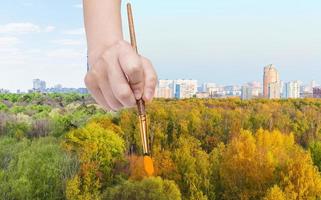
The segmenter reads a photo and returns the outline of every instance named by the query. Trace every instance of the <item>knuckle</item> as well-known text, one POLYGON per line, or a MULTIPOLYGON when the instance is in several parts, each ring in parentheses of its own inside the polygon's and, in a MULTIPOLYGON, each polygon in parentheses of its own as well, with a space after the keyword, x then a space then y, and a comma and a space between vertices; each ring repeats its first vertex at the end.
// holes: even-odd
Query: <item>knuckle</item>
POLYGON ((152 66, 152 64, 151 60, 147 59, 149 58, 143 57, 144 62, 151 66, 152 66))
POLYGON ((116 95, 117 95, 118 99, 122 101, 126 101, 130 95, 130 90, 128 89, 125 89, 118 91, 116 95))
POLYGON ((91 85, 94 80, 92 76, 92 74, 88 73, 87 73, 84 78, 84 82, 87 87, 91 85))
POLYGON ((112 60, 113 53, 112 52, 109 48, 108 50, 104 51, 104 52, 101 56, 102 60, 107 64, 112 60))
POLYGON ((158 79, 156 75, 152 75, 154 76, 150 76, 147 80, 147 82, 154 86, 155 85, 157 84, 158 79))
POLYGON ((141 67, 142 65, 140 59, 135 58, 133 59, 132 60, 129 66, 129 73, 132 74, 136 74, 142 72, 142 68, 141 67))
POLYGON ((120 41, 118 41, 117 46, 118 48, 123 49, 127 49, 132 50, 132 48, 131 44, 126 41, 122 40, 120 41))
POLYGON ((120 46, 128 46, 129 43, 125 42, 127 41, 121 40, 117 42, 117 45, 120 46))

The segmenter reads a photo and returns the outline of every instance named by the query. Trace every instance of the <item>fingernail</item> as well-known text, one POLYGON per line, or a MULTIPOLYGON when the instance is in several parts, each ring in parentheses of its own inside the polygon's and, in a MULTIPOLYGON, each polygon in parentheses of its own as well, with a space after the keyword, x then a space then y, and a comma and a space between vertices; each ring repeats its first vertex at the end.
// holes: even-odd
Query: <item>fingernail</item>
POLYGON ((151 90, 147 90, 147 91, 145 95, 146 100, 150 101, 152 99, 153 95, 153 91, 151 90))
POLYGON ((140 90, 134 90, 134 95, 137 100, 141 98, 142 94, 141 94, 140 90))

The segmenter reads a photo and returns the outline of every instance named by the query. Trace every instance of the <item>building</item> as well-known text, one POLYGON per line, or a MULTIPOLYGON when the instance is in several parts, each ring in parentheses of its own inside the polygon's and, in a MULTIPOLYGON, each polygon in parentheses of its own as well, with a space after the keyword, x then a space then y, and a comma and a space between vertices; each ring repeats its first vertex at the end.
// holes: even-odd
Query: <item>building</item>
POLYGON ((223 95, 223 96, 232 97, 240 97, 241 95, 241 87, 237 85, 226 85, 228 86, 224 86, 223 95))
POLYGON ((280 81, 279 74, 277 70, 273 64, 264 67, 263 86, 263 95, 265 98, 274 99, 279 99, 280 97, 280 81))
POLYGON ((38 79, 34 79, 33 82, 33 89, 34 91, 43 92, 46 90, 46 82, 42 80, 38 79))
POLYGON ((155 97, 160 98, 173 98, 174 94, 174 87, 173 89, 174 82, 173 80, 169 80, 165 79, 167 80, 159 80, 158 83, 155 94, 155 97))
POLYGON ((317 87, 313 88, 313 97, 316 98, 321 98, 321 87, 317 87))
POLYGON ((283 89, 283 98, 287 98, 285 99, 292 98, 300 98, 300 82, 298 81, 292 81, 285 83, 283 89))
POLYGON ((159 87, 161 88, 157 88, 157 90, 156 97, 159 98, 173 98, 173 92, 172 88, 166 87, 159 87))
POLYGON ((198 84, 197 80, 193 80, 189 79, 190 80, 184 79, 177 79, 179 80, 174 80, 173 84, 174 90, 174 97, 179 99, 190 98, 195 97, 195 96, 197 92, 198 84))
POLYGON ((208 92, 197 92, 196 94, 196 98, 204 99, 205 98, 209 98, 210 96, 208 92))
POLYGON ((202 91, 200 92, 210 92, 208 91, 215 89, 213 88, 217 88, 217 84, 215 83, 203 83, 202 86, 202 91))
POLYGON ((203 91, 208 93, 210 98, 223 96, 225 95, 224 88, 224 87, 219 85, 215 83, 207 83, 203 84, 203 87, 205 91, 203 91))
POLYGON ((252 93, 252 97, 258 97, 262 96, 262 86, 261 82, 257 81, 253 81, 246 84, 246 85, 250 87, 251 87, 252 93))
POLYGON ((242 85, 241 92, 241 99, 244 100, 252 99, 253 97, 253 91, 251 86, 245 85, 243 87, 242 85))
POLYGON ((0 94, 3 94, 10 93, 10 91, 5 89, 0 88, 0 94))

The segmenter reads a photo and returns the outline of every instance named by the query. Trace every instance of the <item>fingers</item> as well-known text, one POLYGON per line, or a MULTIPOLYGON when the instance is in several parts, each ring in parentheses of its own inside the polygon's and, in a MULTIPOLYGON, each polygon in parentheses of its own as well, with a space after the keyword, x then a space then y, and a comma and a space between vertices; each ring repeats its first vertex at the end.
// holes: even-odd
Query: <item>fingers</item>
POLYGON ((142 58, 142 64, 144 71, 144 76, 145 74, 144 81, 144 88, 143 99, 146 101, 151 101, 154 95, 156 86, 157 84, 157 76, 156 72, 151 63, 149 60, 143 57, 142 58))
POLYGON ((136 99, 142 98, 146 101, 151 101, 154 95, 157 82, 157 75, 150 61, 143 57, 139 56, 127 42, 119 42, 118 44, 105 50, 92 66, 85 78, 85 83, 88 89, 97 103, 104 107, 107 110, 118 110, 124 107, 133 107, 136 103, 136 99))
POLYGON ((97 83, 100 89, 105 100, 111 109, 115 111, 121 109, 123 106, 116 98, 114 95, 108 80, 107 71, 108 67, 106 67, 106 62, 105 64, 104 59, 100 59, 99 63, 97 63, 98 70, 99 68, 100 70, 99 71, 93 70, 92 71, 97 79, 97 83))
POLYGON ((123 42, 119 44, 120 46, 119 63, 121 66, 121 68, 126 75, 130 84, 132 90, 134 94, 136 99, 140 99, 142 97, 144 88, 144 71, 142 67, 142 61, 140 57, 134 50, 130 45, 130 44, 126 42, 123 42))
POLYGON ((125 107, 131 107, 135 105, 136 103, 135 97, 127 79, 119 64, 118 59, 114 59, 110 57, 107 55, 103 56, 110 61, 107 70, 107 76, 108 82, 113 93, 116 99, 125 107))
POLYGON ((105 99, 100 89, 97 84, 93 75, 89 71, 85 77, 84 81, 86 86, 88 89, 90 93, 96 102, 103 107, 104 110, 108 111, 112 110, 111 109, 105 100, 105 99))

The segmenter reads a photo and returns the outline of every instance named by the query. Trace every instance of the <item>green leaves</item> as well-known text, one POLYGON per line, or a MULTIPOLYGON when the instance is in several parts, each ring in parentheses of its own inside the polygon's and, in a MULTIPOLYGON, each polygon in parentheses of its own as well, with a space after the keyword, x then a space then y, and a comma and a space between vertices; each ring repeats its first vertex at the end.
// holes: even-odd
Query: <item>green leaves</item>
POLYGON ((47 199, 49 200, 64 199, 64 189, 66 180, 72 176, 77 171, 77 161, 71 156, 67 154, 60 148, 59 141, 53 138, 48 137, 30 141, 25 139, 18 141, 14 139, 4 138, 0 139, 0 192, 0 199, 47 199))
POLYGON ((116 200, 114 199, 121 200, 181 200, 181 195, 179 190, 175 183, 175 182, 167 180, 163 180, 159 177, 154 178, 146 178, 139 182, 137 181, 126 181, 115 187, 109 189, 103 194, 102 200, 116 200))

